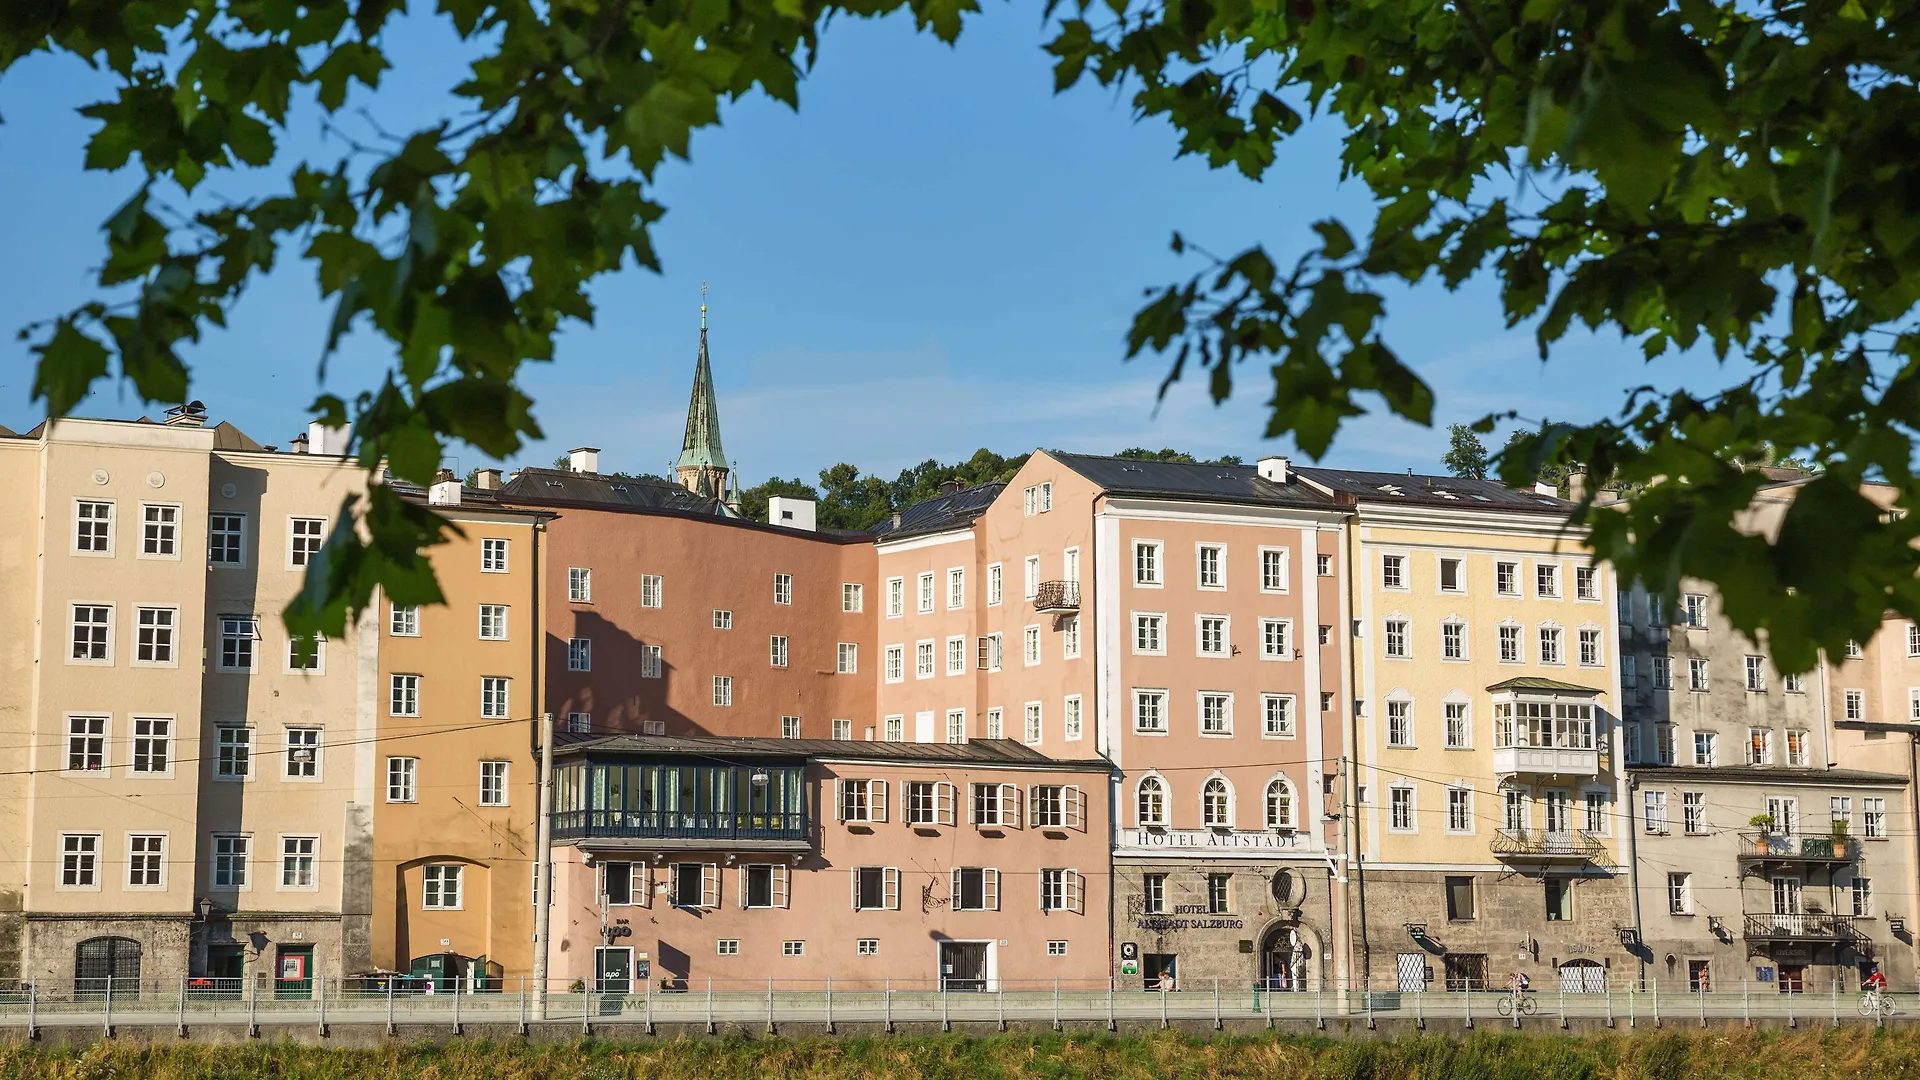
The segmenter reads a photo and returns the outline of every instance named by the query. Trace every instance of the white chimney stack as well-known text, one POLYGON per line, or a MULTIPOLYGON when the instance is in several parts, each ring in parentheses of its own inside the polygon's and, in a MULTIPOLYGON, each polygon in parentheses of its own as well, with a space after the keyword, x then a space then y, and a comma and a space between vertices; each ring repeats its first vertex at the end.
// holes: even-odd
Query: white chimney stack
POLYGON ((1290 481, 1290 460, 1283 456, 1269 456, 1258 459, 1257 466, 1258 476, 1273 483, 1284 484, 1290 481))
POLYGON ((437 475, 435 481, 430 487, 428 493, 428 501, 430 505, 441 506, 459 506, 462 500, 462 482, 451 471, 442 469, 437 475))
POLYGON ((351 441, 352 425, 348 424, 335 428, 330 428, 319 422, 309 423, 306 453, 317 455, 344 456, 351 441))
POLYGON ((569 469, 577 473, 598 474, 598 458, 599 448, 587 447, 580 447, 569 451, 569 469))
POLYGON ((769 524, 810 532, 816 531, 816 503, 812 500, 776 496, 770 498, 768 504, 769 524))

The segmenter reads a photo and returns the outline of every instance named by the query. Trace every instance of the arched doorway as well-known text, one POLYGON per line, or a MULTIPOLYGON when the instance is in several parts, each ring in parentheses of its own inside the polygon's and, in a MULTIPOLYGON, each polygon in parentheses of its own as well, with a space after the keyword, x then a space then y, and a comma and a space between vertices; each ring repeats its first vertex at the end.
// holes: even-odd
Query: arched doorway
POLYGON ((1560 989, 1562 993, 1606 993, 1606 970, 1602 965, 1588 958, 1564 961, 1559 967, 1560 989))
POLYGON ((1266 930, 1259 944, 1260 986, 1278 992, 1304 992, 1317 985, 1316 965, 1319 955, 1316 935, 1296 922, 1288 920, 1275 923, 1266 930))
POLYGON ((116 993, 137 993, 141 972, 141 945, 137 940, 121 937, 100 937, 82 941, 76 946, 74 976, 75 994, 103 995, 110 989, 116 993))

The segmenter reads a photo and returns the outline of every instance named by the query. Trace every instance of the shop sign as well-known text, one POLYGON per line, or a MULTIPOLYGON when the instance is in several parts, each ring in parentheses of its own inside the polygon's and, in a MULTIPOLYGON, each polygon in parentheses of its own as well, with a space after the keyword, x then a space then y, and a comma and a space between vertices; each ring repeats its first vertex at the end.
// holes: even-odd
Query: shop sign
POLYGON ((1135 848, 1158 848, 1188 850, 1245 850, 1306 851, 1307 843, 1301 834, 1290 832, 1259 831, 1179 830, 1130 829, 1122 831, 1123 846, 1135 848))
POLYGON ((1229 917, 1194 917, 1153 915, 1137 918, 1135 924, 1138 929, 1153 932, 1164 932, 1194 929, 1245 929, 1244 919, 1229 917))

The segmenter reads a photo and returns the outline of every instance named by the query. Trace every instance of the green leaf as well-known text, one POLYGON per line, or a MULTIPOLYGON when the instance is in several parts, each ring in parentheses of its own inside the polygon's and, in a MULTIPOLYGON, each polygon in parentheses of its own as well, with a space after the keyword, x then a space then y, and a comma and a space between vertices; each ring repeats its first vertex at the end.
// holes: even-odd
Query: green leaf
POLYGON ((109 350, 95 339, 81 332, 70 319, 62 318, 56 323, 54 331, 46 342, 33 346, 31 350, 39 357, 32 393, 33 400, 45 400, 48 414, 55 417, 65 416, 89 393, 93 382, 107 375, 109 350))

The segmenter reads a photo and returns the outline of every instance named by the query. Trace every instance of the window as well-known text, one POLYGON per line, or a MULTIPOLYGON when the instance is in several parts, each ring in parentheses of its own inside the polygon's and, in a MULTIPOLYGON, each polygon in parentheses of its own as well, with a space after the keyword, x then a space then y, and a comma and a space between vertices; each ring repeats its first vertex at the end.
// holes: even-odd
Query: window
POLYGON ((1653 688, 1661 690, 1672 689, 1672 659, 1668 656, 1652 656, 1651 660, 1650 673, 1653 688))
POLYGON ((792 604, 792 575, 784 573, 775 573, 773 577, 773 604, 786 606, 792 604))
POLYGON ((1601 640, 1601 631, 1597 628, 1583 628, 1578 631, 1578 664, 1587 667, 1597 667, 1603 664, 1601 640))
POLYGON ((390 634, 394 636, 419 637, 419 608, 415 606, 400 606, 396 605, 391 608, 390 617, 390 634))
POLYGON ((158 888, 163 886, 164 853, 166 836, 158 834, 131 834, 128 838, 128 872, 127 887, 132 888, 158 888))
POLYGON ((1691 886, 1691 874, 1682 872, 1668 872, 1667 877, 1667 892, 1669 912, 1676 915, 1693 915, 1693 900, 1691 886))
POLYGON ((713 864, 691 863, 672 863, 669 869, 669 898, 672 906, 691 909, 719 907, 719 867, 713 864))
POLYGON ((215 512, 209 515, 209 566, 237 567, 244 565, 245 516, 240 514, 215 512))
POLYGON ((1293 738, 1296 732, 1294 700, 1293 696, 1276 694, 1262 694, 1262 736, 1272 738, 1293 738))
POLYGON ((1865 721, 1865 703, 1864 692, 1860 690, 1851 689, 1844 691, 1844 719, 1850 721, 1865 721))
POLYGON ((838 782, 838 816, 840 821, 860 823, 884 822, 886 818, 886 803, 887 785, 884 780, 856 779, 842 779, 838 782))
POLYGON ((1167 732, 1166 692, 1158 690, 1134 690, 1135 732, 1163 734, 1167 732))
POLYGON ((886 583, 886 615, 890 618, 902 617, 904 609, 904 578, 890 578, 886 583))
POLYGON ((1261 588, 1263 592, 1286 592, 1289 588, 1288 558, 1289 552, 1285 549, 1262 549, 1260 553, 1261 561, 1261 588))
POLYGON ((1529 827, 1530 813, 1527 792, 1515 789, 1502 790, 1503 828, 1510 831, 1524 831, 1529 827))
POLYGON ((1405 699, 1395 699, 1387 701, 1387 742, 1390 747, 1410 747, 1414 745, 1412 702, 1405 699))
POLYGON ((1405 619, 1387 619, 1384 628, 1384 655, 1390 658, 1408 658, 1410 654, 1408 623, 1405 619))
POLYGON ((1862 811, 1862 835, 1868 839, 1885 839, 1888 835, 1886 828, 1886 800, 1881 797, 1866 797, 1861 799, 1862 811))
POLYGON ((863 585, 858 583, 843 583, 842 590, 842 613, 857 613, 863 611, 863 585))
POLYGON ((1002 635, 997 632, 980 637, 977 642, 978 650, 977 663, 980 670, 997 671, 1001 669, 1003 660, 1003 644, 1002 635))
POLYGON ((1561 648, 1563 632, 1559 627, 1544 626, 1539 629, 1539 663, 1558 665, 1563 662, 1561 648))
POLYGON ((1705 630, 1708 626, 1708 597, 1700 594, 1688 594, 1683 597, 1684 623, 1689 628, 1705 630))
POLYGON ((1078 695, 1067 696, 1063 703, 1063 738, 1069 742, 1082 738, 1083 726, 1082 698, 1078 695))
POLYGON ((1166 896, 1166 874, 1150 873, 1142 876, 1142 913, 1150 915, 1167 913, 1166 896))
POLYGON ((100 838, 98 834, 79 834, 67 833, 61 835, 61 888, 93 889, 98 887, 97 864, 100 838))
POLYGON ((1164 616, 1156 614, 1148 614, 1134 613, 1134 649, 1135 653, 1159 655, 1164 654, 1164 643, 1163 632, 1164 616))
POLYGON ((1559 584, 1559 565, 1542 563, 1536 565, 1536 593, 1538 597, 1556 599, 1560 597, 1559 584))
POLYGON ((731 676, 712 676, 712 704, 717 707, 730 707, 733 703, 733 680, 731 676))
POLYGON ((1501 663, 1518 663, 1523 662, 1522 650, 1521 627, 1511 624, 1504 624, 1498 627, 1499 659, 1501 663))
MULTIPOLYGON (((663 647, 658 645, 643 645, 641 659, 641 676, 645 678, 658 679, 663 677, 663 647)), ((569 667, 573 670, 574 653, 573 642, 578 642, 581 646, 578 656, 580 666, 576 670, 588 670, 590 666, 590 642, 586 639, 571 639, 569 650, 569 667)))
POLYGON ((142 505, 142 556, 175 559, 178 555, 178 537, 179 507, 171 505, 142 505))
POLYGON ((1463 559, 1443 557, 1439 561, 1439 587, 1442 592, 1464 592, 1466 587, 1463 559))
POLYGON ((106 555, 112 554, 112 538, 113 504, 109 502, 81 501, 75 504, 75 552, 106 555))
POLYGON ((507 605, 481 604, 479 608, 479 638, 483 640, 505 640, 507 636, 507 605))
POLYGON ((1042 705, 1038 702, 1030 702, 1025 705, 1024 741, 1030 745, 1038 745, 1042 740, 1042 705))
POLYGON ((1867 878, 1855 877, 1850 886, 1851 913, 1854 917, 1865 918, 1873 916, 1871 880, 1867 878))
POLYGON ((1383 555, 1382 560, 1382 587, 1388 589, 1402 590, 1407 588, 1405 569, 1405 555, 1383 555))
POLYGON ((1808 731, 1790 728, 1786 733, 1787 765, 1804 767, 1809 764, 1808 731))
POLYGON ((1706 797, 1705 792, 1682 792, 1683 818, 1683 830, 1688 835, 1705 835, 1709 832, 1706 815, 1706 797))
POLYGON ((1756 727, 1749 729, 1748 754, 1748 765, 1764 765, 1772 763, 1771 742, 1771 729, 1756 727))
POLYGON ((317 887, 317 858, 318 838, 311 836, 289 836, 282 838, 281 887, 286 888, 308 889, 317 887))
POLYGON ((1001 604, 1003 599, 1003 566, 997 563, 989 565, 988 572, 987 605, 992 606, 997 606, 1001 604))
POLYGON ((1393 786, 1389 788, 1390 798, 1390 807, 1389 830, 1399 832, 1415 832, 1415 789, 1405 786, 1393 786))
POLYGON ((1447 831, 1455 833, 1468 833, 1473 831, 1472 812, 1472 792, 1471 788, 1449 787, 1447 791, 1447 831))
POLYGON ((1029 790, 1029 814, 1032 826, 1036 828, 1082 828, 1084 824, 1084 808, 1080 788, 1070 785, 1033 785, 1029 790))
POLYGON ((391 676, 390 685, 390 714, 397 717, 410 717, 419 716, 420 676, 396 674, 391 676))
POLYGON ((322 729, 315 727, 290 727, 285 730, 286 755, 283 767, 283 777, 289 779, 313 779, 318 777, 319 771, 322 729))
POLYGON ((1000 739, 1004 737, 1003 718, 1002 708, 992 707, 987 710, 986 717, 986 739, 1000 739))
MULTIPOLYGON (((591 639, 574 637, 569 639, 568 644, 567 666, 569 671, 591 671, 591 639)), ((659 647, 652 647, 657 657, 659 647)), ((649 677, 660 677, 657 673, 649 677)))
POLYGON ((641 607, 646 608, 661 608, 663 604, 663 579, 661 575, 654 575, 648 574, 641 577, 641 607))
POLYGON ((1215 777, 1206 781, 1202 790, 1201 800, 1203 825, 1212 828, 1230 828, 1233 822, 1230 787, 1223 778, 1215 777))
POLYGON ((1024 561, 1024 598, 1031 600, 1037 596, 1040 576, 1040 560, 1038 556, 1028 556, 1024 561))
POLYGON ((1065 911, 1078 913, 1083 911, 1082 897, 1084 890, 1082 878, 1076 871, 1064 869, 1043 869, 1040 874, 1039 904, 1041 911, 1065 911))
POLYGON ((924 825, 952 825, 954 821, 954 790, 952 785, 944 782, 922 781, 910 781, 905 784, 905 820, 907 824, 924 825))
POLYGON ((712 613, 712 627, 717 630, 731 630, 733 621, 733 612, 728 609, 714 609, 712 613))
POLYGON ((832 724, 832 739, 839 741, 852 741, 852 721, 848 719, 833 719, 832 724))
POLYGON ((461 908, 461 893, 462 867, 458 865, 430 864, 423 868, 423 908, 456 910, 461 908))
POLYGON ((290 565, 296 567, 306 567, 319 552, 324 542, 325 518, 293 518, 290 522, 290 565))
POLYGON ((576 603, 589 603, 592 599, 592 572, 590 568, 570 567, 568 573, 569 601, 576 603))
POLYGON ((1707 658, 1696 657, 1688 659, 1689 690, 1696 692, 1710 692, 1710 677, 1709 662, 1707 658))
POLYGON ((1231 913, 1230 875, 1223 873, 1209 873, 1207 877, 1207 913, 1216 915, 1231 913))
POLYGON ((1637 687, 1637 673, 1636 656, 1632 654, 1625 654, 1620 657, 1621 686, 1626 689, 1632 689, 1637 687))
POLYGON ((1332 564, 1332 557, 1328 554, 1317 554, 1316 559, 1316 574, 1321 577, 1329 577, 1333 575, 1332 564))
POLYGON ((1224 566, 1224 549, 1216 545, 1199 545, 1196 550, 1197 586, 1202 589, 1225 589, 1224 566))
POLYGON ((1136 789, 1136 821, 1139 828, 1162 827, 1166 825, 1167 792, 1165 782, 1157 776, 1150 775, 1141 779, 1136 789))
POLYGON ((101 716, 77 716, 68 718, 68 736, 67 771, 98 771, 106 768, 105 737, 108 718, 101 716))
POLYGON ((222 835, 216 834, 213 838, 213 856, 211 868, 211 887, 215 889, 227 889, 238 890, 247 888, 249 879, 248 869, 251 844, 251 837, 243 834, 222 835))
MULTIPOLYGON (((132 719, 134 737, 133 742, 132 769, 133 774, 152 775, 168 774, 171 770, 171 739, 172 719, 136 717, 132 719)), ((104 718, 87 718, 100 721, 104 729, 104 718)), ((69 760, 72 761, 71 734, 69 760)))
MULTIPOLYGON (((788 666, 789 641, 785 635, 771 635, 770 639, 769 652, 770 666, 777 668, 783 668, 788 666)), ((720 704, 716 696, 716 704, 720 704)))
POLYGON ((396 757, 387 758, 387 801, 391 803, 411 803, 416 801, 417 793, 417 759, 412 757, 396 757))
POLYGON ((1019 822, 1019 810, 1018 791, 1014 784, 986 784, 976 783, 971 786, 971 822, 976 825, 995 826, 1017 826, 1019 822))
POLYGON ((965 592, 965 573, 963 568, 956 567, 947 570, 947 610, 960 610, 964 608, 965 592))
POLYGON ((1024 640, 1023 655, 1024 663, 1029 666, 1041 663, 1041 648, 1040 627, 1036 625, 1024 627, 1024 640))
POLYGON ((1842 796, 1831 796, 1829 800, 1830 806, 1830 823, 1850 830, 1852 823, 1852 801, 1850 797, 1842 796))
POLYGON ((1576 590, 1577 599, 1588 601, 1597 601, 1599 597, 1599 581, 1596 567, 1582 566, 1575 568, 1576 590))
POLYGON ((253 728, 235 725, 223 725, 216 728, 216 752, 214 774, 216 779, 243 780, 251 778, 253 728))
POLYGON ((255 670, 255 643, 259 638, 258 620, 250 615, 223 615, 220 619, 220 649, 218 665, 220 670, 246 672, 255 670))
POLYGON ((1909 658, 1920 657, 1920 622, 1908 623, 1907 630, 1907 654, 1909 658))
POLYGON ((856 940, 856 956, 874 956, 879 954, 879 940, 872 938, 861 938, 856 940))
POLYGON ((853 910, 897 910, 899 906, 899 870, 889 867, 855 867, 853 874, 853 910))
POLYGON ((934 612, 934 593, 935 575, 930 571, 919 574, 917 581, 918 588, 917 595, 917 611, 922 614, 934 612))
POLYGON ((1442 640, 1442 660, 1462 660, 1466 658, 1466 625, 1456 621, 1448 621, 1441 624, 1442 640))
POLYGON ((570 711, 566 715, 565 730, 570 733, 589 733, 592 729, 591 712, 570 711))
POLYGON ((508 805, 508 780, 510 763, 506 761, 481 761, 480 768, 479 802, 481 806, 500 807, 508 805))
POLYGON ((1197 650, 1201 656, 1228 656, 1228 618, 1224 616, 1201 615, 1197 617, 1197 631, 1198 635, 1197 650))
POLYGON ((1750 692, 1764 692, 1766 688, 1764 661, 1763 657, 1750 655, 1744 658, 1744 665, 1746 689, 1750 692))
POLYGON ((1444 701, 1440 707, 1440 711, 1446 720, 1446 728, 1440 738, 1445 749, 1466 749, 1473 745, 1473 719, 1467 715, 1467 703, 1463 701, 1444 701))
POLYGON ((1643 792, 1644 827, 1648 834, 1664 835, 1667 831, 1667 793, 1663 791, 1649 791, 1643 792))
POLYGON ((1276 777, 1266 787, 1264 804, 1266 829, 1287 830, 1296 827, 1295 802, 1292 787, 1284 777, 1276 777))
POLYGON ((1150 586, 1158 586, 1163 584, 1161 574, 1161 546, 1158 542, 1136 541, 1134 547, 1135 585, 1150 586))
POLYGON ((1543 879, 1547 922, 1566 922, 1574 919, 1572 879, 1563 877, 1547 877, 1543 879))
POLYGON ((1202 692, 1199 696, 1200 732, 1204 735, 1232 735, 1232 698, 1230 694, 1202 692))
POLYGON ((87 662, 110 662, 110 635, 112 607, 107 605, 76 604, 72 606, 71 660, 87 662))
POLYGON ((1447 918, 1451 921, 1472 921, 1475 917, 1473 878, 1468 876, 1449 876, 1444 879, 1444 884, 1447 918))
POLYGON ((964 636, 954 636, 948 638, 946 642, 946 671, 949 676, 962 675, 966 672, 966 640, 964 636))
POLYGON ((1674 760, 1674 743, 1672 726, 1667 724, 1655 724, 1657 763, 1664 765, 1672 765, 1674 760))
POLYGON ((1695 731, 1693 739, 1693 765, 1700 767, 1712 767, 1718 764, 1717 745, 1717 733, 1704 731, 1695 731))
POLYGON ((801 738, 801 717, 795 716, 781 716, 781 738, 796 739, 801 738))
POLYGON ((884 653, 884 669, 886 682, 899 682, 904 680, 904 646, 896 644, 887 646, 884 653))
POLYGON ((1647 625, 1651 627, 1664 627, 1666 623, 1664 616, 1664 603, 1661 597, 1653 594, 1647 597, 1648 619, 1647 625))
POLYGON ((292 637, 288 639, 286 669, 290 673, 318 673, 324 668, 324 657, 326 641, 324 637, 316 636, 310 639, 292 637), (304 647, 306 655, 301 655, 304 647))
POLYGON ((947 743, 956 745, 966 743, 966 711, 962 709, 947 710, 946 719, 946 739, 947 743))
POLYGON ((916 678, 931 678, 935 672, 934 644, 931 640, 918 642, 916 646, 916 678))
POLYGON ((1518 562, 1501 561, 1496 563, 1496 592, 1501 595, 1508 596, 1516 596, 1520 594, 1517 582, 1518 576, 1518 562))

